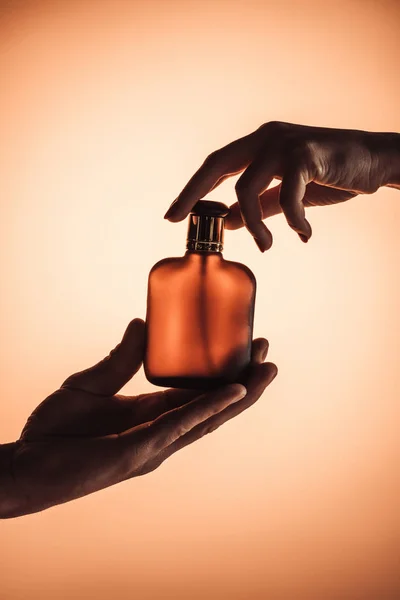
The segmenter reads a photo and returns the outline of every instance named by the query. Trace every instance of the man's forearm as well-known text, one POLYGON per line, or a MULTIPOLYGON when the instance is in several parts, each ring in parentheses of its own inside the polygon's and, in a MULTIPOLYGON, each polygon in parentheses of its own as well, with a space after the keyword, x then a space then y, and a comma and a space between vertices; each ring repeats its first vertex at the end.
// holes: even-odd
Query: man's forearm
POLYGON ((6 444, 0 445, 0 518, 9 518, 19 516, 21 513, 21 498, 18 492, 12 471, 13 457, 15 451, 16 445, 15 443, 6 444))

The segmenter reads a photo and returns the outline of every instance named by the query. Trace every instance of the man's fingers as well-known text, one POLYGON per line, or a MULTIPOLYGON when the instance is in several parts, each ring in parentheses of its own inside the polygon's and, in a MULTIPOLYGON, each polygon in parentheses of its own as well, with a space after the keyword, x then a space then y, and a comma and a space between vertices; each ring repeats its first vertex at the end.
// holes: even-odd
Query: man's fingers
MULTIPOLYGON (((156 419, 163 414, 179 407, 183 406, 203 394, 201 390, 169 389, 149 394, 143 394, 139 396, 117 396, 117 401, 122 410, 123 420, 121 416, 121 428, 113 430, 116 433, 131 428, 137 425, 152 421, 156 419)), ((251 360, 251 364, 258 364, 264 362, 267 356, 269 344, 265 338, 258 338, 252 341, 251 360)), ((108 433, 112 432, 111 428, 108 433)))
POLYGON ((100 395, 114 395, 125 385, 140 368, 143 358, 145 335, 145 326, 143 320, 139 319, 135 319, 128 326, 122 340, 110 353, 107 357, 95 365, 83 371, 74 374, 67 378, 61 387, 66 388, 73 388, 100 395))
POLYGON ((184 405, 198 397, 202 392, 197 390, 175 389, 169 389, 161 391, 142 395, 136 397, 122 396, 118 396, 119 403, 127 408, 127 413, 125 416, 125 425, 120 431, 128 429, 137 425, 153 421, 163 414, 184 405))
MULTIPOLYGON (((203 393, 199 390, 170 389, 137 396, 130 396, 114 395, 111 399, 105 396, 99 397, 82 390, 82 386, 87 386, 87 373, 85 381, 78 381, 79 374, 70 377, 66 385, 77 390, 67 403, 61 401, 64 393, 69 393, 67 389, 59 390, 60 397, 58 401, 41 406, 40 411, 40 421, 42 425, 39 432, 46 436, 50 433, 54 435, 70 435, 72 431, 77 435, 100 436, 121 433, 136 426, 153 421, 163 414, 190 402, 203 393), (78 392, 77 385, 81 386, 78 392)), ((252 363, 259 363, 265 360, 268 348, 268 341, 260 337, 252 342, 252 363)), ((36 424, 35 435, 39 433, 36 424)))
MULTIPOLYGON (((169 389, 149 394, 143 394, 139 396, 117 396, 118 404, 126 409, 123 413, 124 422, 121 421, 121 427, 118 432, 128 429, 137 425, 152 421, 173 409, 183 406, 203 394, 201 390, 169 389)), ((251 360, 251 364, 259 364, 265 361, 268 351, 269 344, 265 338, 258 338, 252 341, 251 360)))
POLYGON ((247 393, 243 399, 228 406, 216 415, 212 416, 192 429, 187 433, 180 437, 161 452, 145 466, 144 473, 155 469, 171 455, 186 446, 196 441, 207 434, 214 431, 226 422, 238 415, 256 402, 263 393, 265 389, 273 380, 277 374, 277 367, 272 363, 265 363, 254 365, 246 383, 247 393))
POLYGON ((194 428, 214 415, 219 413, 228 406, 238 401, 244 397, 246 393, 246 388, 240 384, 232 384, 200 396, 182 407, 174 409, 164 414, 154 421, 147 429, 145 433, 149 435, 149 441, 146 443, 158 453, 194 428))
POLYGON ((260 133, 257 131, 233 142, 209 155, 201 167, 192 177, 168 210, 164 218, 174 222, 182 221, 189 213, 197 201, 204 197, 213 189, 228 177, 238 174, 246 168, 252 161, 255 157, 260 146, 260 133))
POLYGON ((264 338, 258 338, 253 341, 252 345, 251 358, 251 364, 259 364, 264 362, 266 358, 268 353, 269 345, 268 341, 264 338))

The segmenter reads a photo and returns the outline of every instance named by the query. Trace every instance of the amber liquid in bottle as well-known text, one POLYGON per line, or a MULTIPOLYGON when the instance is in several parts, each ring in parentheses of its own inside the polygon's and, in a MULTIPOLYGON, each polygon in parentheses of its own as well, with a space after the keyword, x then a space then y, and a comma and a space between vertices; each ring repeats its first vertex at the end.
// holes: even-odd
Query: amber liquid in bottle
POLYGON ((203 200, 196 204, 189 217, 187 251, 183 257, 163 259, 153 267, 149 275, 146 324, 147 332, 147 344, 144 363, 146 378, 154 384, 165 387, 204 389, 239 380, 250 361, 256 282, 253 273, 242 264, 225 260, 222 255, 224 218, 228 212, 228 207, 221 203, 203 200))

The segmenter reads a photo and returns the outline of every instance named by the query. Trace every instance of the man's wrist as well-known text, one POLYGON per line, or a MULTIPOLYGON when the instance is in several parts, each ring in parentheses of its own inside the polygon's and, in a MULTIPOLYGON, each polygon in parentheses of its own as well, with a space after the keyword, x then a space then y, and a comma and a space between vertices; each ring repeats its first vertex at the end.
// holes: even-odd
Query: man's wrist
POLYGON ((0 518, 8 518, 18 516, 20 513, 22 500, 18 492, 13 473, 13 459, 17 444, 15 443, 6 444, 0 445, 0 518))

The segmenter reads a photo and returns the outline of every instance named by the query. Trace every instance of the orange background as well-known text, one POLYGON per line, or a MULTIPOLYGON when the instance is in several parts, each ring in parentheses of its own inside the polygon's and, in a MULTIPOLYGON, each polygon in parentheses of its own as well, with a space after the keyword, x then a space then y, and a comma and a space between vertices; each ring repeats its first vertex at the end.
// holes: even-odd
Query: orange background
MULTIPOLYGON (((31 410, 70 374, 99 360, 117 343, 131 317, 144 316, 147 274, 158 259, 183 253, 186 224, 172 225, 161 219, 167 207, 208 153, 270 120, 400 132, 400 3, 393 1, 356 0, 344 2, 256 1, 82 0, 39 2, 3 0, 0 4, 0 163, 1 317, 0 440, 14 441, 31 410)), ((189 600, 397 600, 400 596, 399 304, 400 196, 395 190, 385 189, 342 205, 308 210, 314 233, 309 245, 302 245, 280 215, 269 220, 276 244, 263 256, 245 231, 227 232, 225 257, 247 263, 257 275, 258 287, 255 333, 270 338, 270 359, 279 364, 279 376, 254 408, 174 457, 153 473, 45 512, 0 524, 0 600, 46 600, 123 598, 189 600)), ((229 203, 234 201, 233 182, 227 182, 210 197, 229 203)), ((126 388, 130 394, 152 389, 141 372, 126 388)))

